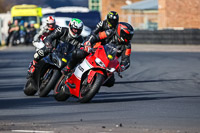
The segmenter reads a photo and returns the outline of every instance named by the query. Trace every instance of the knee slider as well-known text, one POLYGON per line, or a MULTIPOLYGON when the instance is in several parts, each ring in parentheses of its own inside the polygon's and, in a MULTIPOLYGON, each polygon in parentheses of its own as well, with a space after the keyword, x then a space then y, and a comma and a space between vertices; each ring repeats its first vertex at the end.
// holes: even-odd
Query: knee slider
POLYGON ((36 62, 39 58, 39 57, 38 53, 35 53, 34 56, 34 60, 36 60, 36 62))

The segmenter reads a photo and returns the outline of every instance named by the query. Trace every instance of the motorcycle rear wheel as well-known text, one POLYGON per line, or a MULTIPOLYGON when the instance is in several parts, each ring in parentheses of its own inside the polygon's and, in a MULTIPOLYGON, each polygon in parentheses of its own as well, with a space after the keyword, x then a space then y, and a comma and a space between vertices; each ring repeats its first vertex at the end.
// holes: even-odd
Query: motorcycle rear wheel
POLYGON ((36 86, 32 78, 31 78, 29 79, 28 79, 25 85, 23 91, 24 89, 24 94, 26 94, 28 96, 32 96, 36 94, 37 90, 36 86))
POLYGON ((80 95, 79 100, 80 103, 86 103, 90 102, 92 98, 96 95, 96 92, 97 94, 104 80, 104 76, 98 73, 97 73, 95 77, 94 75, 94 78, 91 84, 89 84, 86 86, 83 85, 80 91, 80 95), (86 89, 86 91, 83 91, 83 89, 86 89))

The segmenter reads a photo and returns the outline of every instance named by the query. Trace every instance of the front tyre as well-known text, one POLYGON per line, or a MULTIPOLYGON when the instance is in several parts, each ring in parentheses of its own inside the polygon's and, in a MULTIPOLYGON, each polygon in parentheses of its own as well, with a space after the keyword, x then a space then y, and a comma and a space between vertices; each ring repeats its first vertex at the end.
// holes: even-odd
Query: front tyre
POLYGON ((44 75, 43 75, 39 89, 39 96, 42 97, 46 97, 54 87, 58 80, 61 76, 61 72, 57 69, 48 69, 44 75))
POLYGON ((71 96, 65 92, 67 92, 66 88, 67 89, 65 86, 65 76, 64 75, 62 76, 61 77, 58 82, 54 89, 54 98, 58 101, 65 101, 71 96))
POLYGON ((93 80, 91 84, 87 84, 85 87, 82 82, 82 87, 80 91, 79 101, 82 103, 86 103, 90 102, 90 101, 98 92, 104 80, 104 76, 98 73, 96 73, 96 74, 93 78, 93 80))
POLYGON ((25 95, 30 96, 32 96, 36 94, 37 90, 34 80, 31 78, 29 78, 26 83, 24 87, 24 91, 23 89, 25 95))

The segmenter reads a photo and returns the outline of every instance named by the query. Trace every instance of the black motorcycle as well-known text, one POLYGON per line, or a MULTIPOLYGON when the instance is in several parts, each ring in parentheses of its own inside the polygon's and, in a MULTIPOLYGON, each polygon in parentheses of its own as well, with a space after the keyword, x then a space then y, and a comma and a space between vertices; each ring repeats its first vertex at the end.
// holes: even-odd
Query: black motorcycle
POLYGON ((45 57, 38 62, 36 68, 35 73, 34 71, 33 76, 28 79, 24 87, 24 93, 28 96, 32 96, 36 94, 37 91, 40 97, 44 97, 48 95, 51 90, 54 89, 55 85, 58 81, 62 74, 61 71, 67 64, 71 58, 71 54, 74 49, 73 45, 64 43, 60 43, 62 44, 58 44, 57 48, 50 53, 45 57))

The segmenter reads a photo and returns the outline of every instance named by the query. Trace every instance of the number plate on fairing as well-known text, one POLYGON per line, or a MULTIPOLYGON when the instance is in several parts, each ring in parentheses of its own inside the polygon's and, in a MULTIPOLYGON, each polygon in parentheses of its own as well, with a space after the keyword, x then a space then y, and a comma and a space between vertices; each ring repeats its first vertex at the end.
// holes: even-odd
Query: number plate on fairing
POLYGON ((81 64, 76 67, 74 74, 78 79, 82 79, 81 78, 84 72, 92 68, 92 66, 85 58, 84 60, 81 64))

